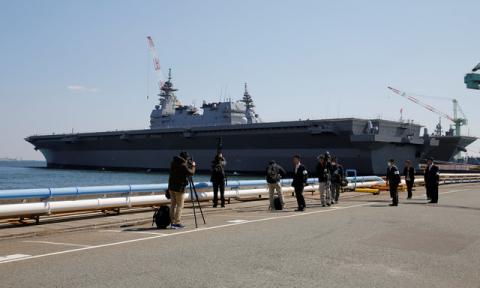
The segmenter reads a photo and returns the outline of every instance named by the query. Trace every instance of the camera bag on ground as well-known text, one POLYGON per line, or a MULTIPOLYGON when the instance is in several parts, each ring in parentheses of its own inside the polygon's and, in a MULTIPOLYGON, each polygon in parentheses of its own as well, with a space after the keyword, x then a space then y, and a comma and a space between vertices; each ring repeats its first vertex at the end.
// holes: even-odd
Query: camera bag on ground
POLYGON ((274 196, 274 209, 277 210, 283 210, 282 204, 280 199, 277 195, 275 198, 274 196))
POLYGON ((170 207, 164 205, 159 207, 161 208, 155 209, 155 212, 153 216, 152 227, 154 222, 155 223, 157 228, 160 229, 165 229, 169 226, 171 222, 170 213, 170 207))

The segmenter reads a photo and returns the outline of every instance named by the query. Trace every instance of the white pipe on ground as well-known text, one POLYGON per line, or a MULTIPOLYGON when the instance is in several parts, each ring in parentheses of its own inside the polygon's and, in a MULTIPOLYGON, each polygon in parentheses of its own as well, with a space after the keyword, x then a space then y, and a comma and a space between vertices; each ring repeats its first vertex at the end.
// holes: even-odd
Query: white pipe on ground
MULTIPOLYGON (((46 215, 58 213, 91 210, 105 210, 117 208, 128 208, 142 206, 151 206, 171 203, 163 194, 155 195, 131 196, 120 197, 102 198, 62 201, 50 201, 29 203, 11 204, 0 205, 0 217, 18 217, 25 216, 46 215)), ((257 188, 255 189, 231 190, 225 191, 225 198, 260 197, 268 195, 268 188, 257 188)), ((198 192, 199 201, 209 200, 213 199, 213 192, 198 192)), ((381 184, 378 180, 377 182, 357 183, 355 187, 366 187, 381 184)), ((310 185, 305 187, 305 192, 316 192, 318 189, 318 185, 310 185)), ((293 187, 287 186, 282 189, 284 193, 289 193, 294 191, 293 187)), ((187 193, 185 201, 188 203, 190 201, 190 193, 187 193)), ((349 188, 353 188, 355 184, 349 184, 349 188)))
MULTIPOLYGON (((151 206, 171 203, 163 194, 157 194, 155 195, 130 196, 88 199, 61 201, 54 201, 46 200, 42 202, 38 202, 14 204, 6 204, 0 205, 0 218, 46 215, 57 213, 61 213, 90 210, 105 210, 119 208, 127 208, 143 206, 151 206)), ((225 191, 225 198, 260 197, 268 195, 268 190, 265 186, 264 188, 246 189, 234 189, 225 191)), ((478 175, 466 174, 441 174, 442 178, 441 183, 455 182, 468 180, 468 182, 478 180, 478 175)), ((380 185, 385 185, 385 181, 372 181, 349 183, 346 188, 351 189, 365 187, 370 187, 380 185)), ((199 200, 203 201, 213 199, 213 192, 198 192, 199 200)), ((305 192, 316 192, 318 189, 318 185, 310 185, 305 187, 305 192)), ((284 193, 289 193, 294 191, 293 187, 285 186, 282 189, 284 193)), ((423 183, 423 177, 415 179, 415 183, 423 183)), ((187 203, 190 202, 190 193, 187 193, 186 198, 187 203)))

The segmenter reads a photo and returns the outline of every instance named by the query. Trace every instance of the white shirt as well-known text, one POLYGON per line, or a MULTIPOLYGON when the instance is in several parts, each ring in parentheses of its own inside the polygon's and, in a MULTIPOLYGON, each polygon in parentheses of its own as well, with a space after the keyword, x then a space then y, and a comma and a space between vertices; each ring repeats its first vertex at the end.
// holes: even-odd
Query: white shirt
POLYGON ((295 174, 296 174, 298 169, 301 164, 300 161, 295 167, 295 174))

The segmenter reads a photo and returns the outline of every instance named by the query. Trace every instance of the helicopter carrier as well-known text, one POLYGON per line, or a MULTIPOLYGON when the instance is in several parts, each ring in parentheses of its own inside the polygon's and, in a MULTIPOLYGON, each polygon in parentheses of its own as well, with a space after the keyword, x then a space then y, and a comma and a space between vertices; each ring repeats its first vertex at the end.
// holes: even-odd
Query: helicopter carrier
POLYGON ((268 161, 274 159, 283 166, 291 167, 291 155, 300 154, 303 158, 303 163, 312 169, 316 164, 316 156, 329 150, 347 168, 356 169, 359 174, 384 174, 387 159, 393 157, 400 163, 408 159, 418 163, 426 156, 426 152, 438 145, 438 141, 426 135, 420 136, 421 125, 410 122, 391 121, 379 119, 346 118, 273 122, 263 122, 254 109, 254 104, 246 84, 242 100, 208 103, 204 102, 200 109, 191 105, 181 105, 176 96, 177 89, 173 87, 170 71, 168 79, 161 87, 160 102, 150 114, 150 129, 106 132, 63 134, 32 136, 25 139, 44 155, 48 167, 59 168, 103 169, 120 170, 169 170, 171 158, 182 150, 188 151, 197 163, 199 170, 209 171, 211 161, 217 150, 218 140, 222 139, 224 156, 228 159, 227 170, 231 172, 248 173, 256 173, 263 172, 268 161))

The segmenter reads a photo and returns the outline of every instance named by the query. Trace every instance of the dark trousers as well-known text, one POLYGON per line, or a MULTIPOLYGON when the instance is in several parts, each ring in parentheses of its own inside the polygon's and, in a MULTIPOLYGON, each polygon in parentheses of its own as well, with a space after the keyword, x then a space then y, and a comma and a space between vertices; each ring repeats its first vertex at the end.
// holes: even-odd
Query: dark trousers
POLYGON ((398 184, 390 184, 390 195, 392 199, 392 204, 396 206, 398 205, 398 192, 397 187, 398 189, 398 184))
POLYGON ((342 183, 334 182, 332 184, 332 200, 335 200, 333 201, 338 202, 340 194, 341 184, 342 183))
POLYGON ((303 197, 304 187, 302 186, 297 186, 299 187, 294 187, 296 199, 297 200, 298 208, 299 210, 303 210, 306 206, 304 196, 303 197))
POLYGON ((411 180, 407 181, 406 182, 407 190, 408 194, 408 198, 412 198, 412 192, 414 181, 409 181, 411 180))
POLYGON ((438 185, 434 184, 431 184, 426 186, 427 190, 427 194, 431 200, 432 203, 438 203, 438 185))
POLYGON ((221 206, 224 207, 225 205, 225 199, 224 195, 225 189, 225 182, 223 181, 219 182, 213 182, 213 193, 214 191, 213 200, 213 207, 217 207, 218 203, 218 192, 220 191, 221 206))
POLYGON ((427 183, 425 186, 427 199, 430 200, 431 200, 431 191, 430 191, 431 189, 427 183))

